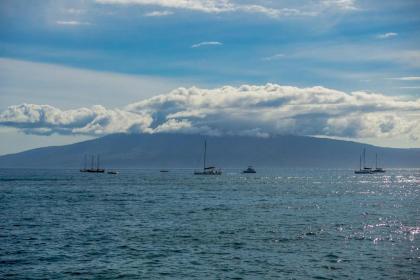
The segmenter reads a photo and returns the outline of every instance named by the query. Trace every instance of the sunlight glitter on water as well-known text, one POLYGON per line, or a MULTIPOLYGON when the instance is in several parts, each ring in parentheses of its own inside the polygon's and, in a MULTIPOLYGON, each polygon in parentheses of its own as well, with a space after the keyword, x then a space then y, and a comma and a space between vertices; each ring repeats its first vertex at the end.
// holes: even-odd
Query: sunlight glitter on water
POLYGON ((356 279, 419 279, 420 275, 418 268, 420 223, 418 219, 420 191, 417 181, 420 176, 417 170, 390 170, 386 176, 354 176, 351 170, 290 169, 260 170, 256 175, 246 176, 235 170, 216 178, 193 176, 191 170, 177 170, 164 175, 152 170, 121 170, 118 176, 87 175, 71 170, 0 170, 0 226, 0 277, 29 278, 50 278, 153 279, 165 277, 173 279, 240 279, 305 279, 316 278, 339 279, 343 278, 356 279))

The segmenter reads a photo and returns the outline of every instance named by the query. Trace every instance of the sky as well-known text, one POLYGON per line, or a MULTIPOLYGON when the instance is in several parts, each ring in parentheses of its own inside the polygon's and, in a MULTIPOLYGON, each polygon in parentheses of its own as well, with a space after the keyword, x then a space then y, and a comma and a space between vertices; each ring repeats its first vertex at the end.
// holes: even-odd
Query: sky
POLYGON ((259 137, 282 134, 294 134, 350 140, 391 147, 420 147, 420 2, 415 0, 396 1, 386 0, 287 0, 283 1, 257 0, 102 0, 42 1, 2 0, 0 4, 0 138, 0 155, 38 147, 72 143, 113 133, 149 133, 172 132, 214 135, 247 135, 259 137))

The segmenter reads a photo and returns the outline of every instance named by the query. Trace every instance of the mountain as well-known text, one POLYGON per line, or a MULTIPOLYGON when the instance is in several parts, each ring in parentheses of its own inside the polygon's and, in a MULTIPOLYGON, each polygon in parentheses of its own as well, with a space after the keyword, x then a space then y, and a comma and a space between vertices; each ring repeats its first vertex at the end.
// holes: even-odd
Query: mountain
MULTIPOLYGON (((367 151, 367 165, 373 166, 376 152, 379 157, 381 167, 420 167, 420 149, 402 149, 378 147, 355 142, 309 137, 285 135, 263 138, 240 136, 206 137, 208 145, 208 163, 224 168, 231 167, 245 167, 250 164, 259 167, 304 167, 359 168, 359 156, 364 146, 367 151)), ((101 165, 105 168, 128 167, 157 168, 168 168, 189 167, 198 168, 202 166, 204 136, 181 134, 114 134, 91 140, 69 145, 48 147, 35 149, 15 154, 0 156, 0 167, 43 168, 82 168, 84 155, 101 154, 101 165)))

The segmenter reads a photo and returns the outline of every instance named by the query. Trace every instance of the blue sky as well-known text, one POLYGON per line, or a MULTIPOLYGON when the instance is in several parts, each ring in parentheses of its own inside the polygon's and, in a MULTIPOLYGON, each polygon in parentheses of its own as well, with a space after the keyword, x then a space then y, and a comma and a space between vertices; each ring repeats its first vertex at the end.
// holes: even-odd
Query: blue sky
MULTIPOLYGON (((212 1, 188 0, 16 1, 0 2, 0 110, 4 111, 9 106, 23 103, 48 104, 64 110, 100 104, 110 108, 119 107, 159 94, 163 94, 177 87, 217 88, 225 85, 238 86, 243 84, 262 85, 269 83, 293 86, 300 88, 320 86, 346 92, 363 91, 416 100, 420 97, 420 1, 404 1, 310 0, 288 1, 252 0, 246 1, 224 0, 212 1)), ((2 126, 0 134, 16 144, 1 144, 0 153, 14 152, 43 144, 48 136, 48 143, 62 144, 93 137, 89 135, 62 135, 54 134, 47 136, 24 134, 16 127, 2 126)), ((419 146, 419 142, 390 137, 369 137, 354 138, 381 145, 394 146, 419 146)))

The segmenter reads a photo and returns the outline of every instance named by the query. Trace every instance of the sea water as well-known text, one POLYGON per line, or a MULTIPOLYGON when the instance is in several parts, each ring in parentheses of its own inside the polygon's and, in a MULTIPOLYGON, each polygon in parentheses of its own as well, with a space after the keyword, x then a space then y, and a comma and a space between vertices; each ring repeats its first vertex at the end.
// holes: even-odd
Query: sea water
POLYGON ((7 279, 420 279, 420 169, 393 169, 384 174, 356 175, 350 170, 306 169, 260 169, 257 174, 242 174, 237 170, 226 170, 222 176, 193 176, 192 170, 180 169, 161 174, 158 170, 123 170, 117 175, 81 173, 77 170, 48 170, 0 169, 0 279, 7 279))

